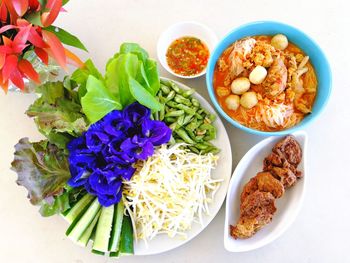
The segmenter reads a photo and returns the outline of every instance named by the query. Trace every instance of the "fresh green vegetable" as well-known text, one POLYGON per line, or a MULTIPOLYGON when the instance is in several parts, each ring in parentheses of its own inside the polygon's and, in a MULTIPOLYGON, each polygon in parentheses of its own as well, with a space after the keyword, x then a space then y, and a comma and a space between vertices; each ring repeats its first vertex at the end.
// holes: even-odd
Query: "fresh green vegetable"
POLYGON ((131 219, 128 215, 124 215, 121 233, 119 248, 119 254, 120 256, 127 255, 131 255, 134 253, 133 238, 133 231, 131 219))
POLYGON ((96 226, 101 213, 101 209, 96 215, 93 220, 88 227, 83 233, 81 237, 79 239, 77 243, 82 246, 86 247, 96 226))
POLYGON ((197 154, 212 153, 216 153, 219 151, 215 146, 210 143, 210 141, 216 138, 216 129, 212 123, 215 119, 215 116, 211 114, 203 108, 201 106, 199 102, 196 98, 192 98, 195 89, 183 90, 173 82, 168 80, 161 80, 161 87, 157 95, 160 102, 165 103, 165 107, 157 114, 153 114, 154 119, 165 121, 168 126, 173 130, 173 138, 172 143, 179 142, 186 143, 189 150, 197 154))
POLYGON ((83 110, 85 114, 91 123, 93 123, 99 120, 107 114, 113 110, 118 109, 118 110, 123 109, 121 105, 117 100, 104 86, 103 82, 94 77, 91 74, 88 78, 86 85, 87 92, 84 97, 82 97, 81 101, 83 110))
POLYGON ((93 246, 93 250, 99 251, 102 252, 108 252, 108 248, 112 227, 114 212, 114 205, 112 205, 108 207, 102 207, 101 215, 100 215, 96 231, 96 234, 93 246))
POLYGON ((74 220, 80 216, 86 208, 90 205, 94 198, 95 197, 89 194, 86 194, 85 196, 80 199, 64 217, 65 218, 67 222, 71 224, 74 220))
POLYGON ((81 106, 79 101, 78 92, 74 89, 75 87, 68 78, 63 82, 49 82, 37 87, 37 92, 41 94, 41 95, 28 109, 26 113, 29 117, 34 117, 34 119, 39 131, 50 140, 50 143, 55 143, 59 148, 65 149, 65 143, 74 137, 80 136, 87 128, 87 122, 81 111, 81 106))
POLYGON ((116 252, 118 251, 120 239, 121 230, 122 226, 123 218, 124 207, 123 202, 119 202, 116 206, 115 204, 113 223, 113 226, 112 233, 109 246, 109 251, 116 252))
POLYGON ((66 232, 66 235, 72 240, 76 242, 77 242, 84 232, 89 226, 93 220, 94 218, 101 208, 101 206, 99 203, 97 197, 82 216, 75 219, 66 232))
MULTIPOLYGON (((14 160, 11 165, 12 165, 11 169, 15 171, 18 175, 17 183, 25 187, 28 191, 28 197, 31 203, 35 205, 46 203, 52 205, 54 201, 54 197, 63 193, 64 187, 67 181, 70 177, 69 167, 66 154, 56 146, 46 141, 42 141, 34 143, 29 142, 28 138, 22 138, 15 146, 14 160)), ((52 209, 58 210, 67 208, 66 204, 62 206, 59 202, 65 202, 65 200, 59 200, 55 208, 52 209)))

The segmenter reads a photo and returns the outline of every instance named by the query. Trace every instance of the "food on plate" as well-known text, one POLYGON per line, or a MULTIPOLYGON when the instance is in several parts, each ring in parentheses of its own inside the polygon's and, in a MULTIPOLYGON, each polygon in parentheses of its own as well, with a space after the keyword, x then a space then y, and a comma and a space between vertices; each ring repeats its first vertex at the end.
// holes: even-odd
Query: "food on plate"
POLYGON ((33 117, 39 131, 47 138, 43 141, 31 143, 27 138, 21 139, 15 147, 15 157, 11 168, 18 173, 17 183, 27 188, 29 198, 33 205, 41 205, 40 212, 43 216, 62 215, 69 224, 66 234, 73 242, 86 247, 92 239, 92 251, 97 254, 115 256, 129 255, 134 253, 134 236, 138 238, 152 239, 159 234, 166 233, 171 237, 178 235, 184 238, 194 222, 202 223, 204 214, 209 214, 209 205, 222 180, 212 178, 211 172, 216 166, 219 149, 212 144, 212 140, 216 138, 215 117, 202 107, 197 99, 192 96, 194 89, 184 90, 171 81, 160 81, 156 62, 149 58, 147 52, 135 43, 124 43, 117 54, 108 61, 105 75, 101 74, 90 60, 86 61, 84 66, 62 81, 45 83, 36 89, 42 95, 28 108, 27 115, 33 117))
POLYGON ((259 172, 256 176, 250 179, 248 183, 244 185, 240 198, 240 218, 235 226, 230 225, 230 232, 232 237, 236 239, 242 239, 251 237, 259 230, 270 222, 276 210, 275 204, 275 200, 282 197, 285 191, 296 183, 297 179, 301 178, 302 173, 296 169, 302 160, 302 151, 300 146, 294 137, 289 135, 277 143, 273 148, 271 154, 264 159, 263 172, 259 172))
POLYGON ((264 192, 257 190, 245 198, 241 205, 240 210, 241 212, 239 220, 236 226, 231 226, 231 234, 235 239, 242 238, 247 238, 253 235, 264 226, 271 222, 273 215, 276 210, 275 203, 275 199, 270 192, 264 192))
POLYGON ((219 149, 216 148, 210 141, 216 138, 216 129, 213 123, 215 119, 215 116, 202 107, 197 99, 191 96, 195 91, 194 89, 184 90, 179 87, 175 82, 161 79, 161 87, 157 95, 159 100, 164 106, 159 112, 154 113, 154 119, 164 121, 173 131, 173 138, 170 143, 186 143, 185 147, 189 148, 192 152, 199 154, 212 153, 218 153, 219 149))
POLYGON ((186 232, 190 229, 193 222, 203 223, 203 215, 210 213, 208 205, 212 201, 217 190, 220 185, 221 179, 213 179, 211 175, 212 171, 216 166, 218 157, 210 153, 205 155, 199 155, 184 149, 181 143, 169 147, 163 146, 157 149, 154 155, 144 161, 137 163, 135 173, 131 180, 125 183, 123 192, 124 204, 129 212, 134 226, 135 234, 136 238, 144 240, 146 242, 151 240, 159 234, 167 234, 170 238, 178 235, 183 238, 187 236, 186 232))
POLYGON ((218 60, 214 70, 213 86, 219 102, 224 111, 234 120, 247 127, 262 131, 278 131, 287 129, 296 125, 305 117, 312 112, 312 108, 316 97, 318 83, 314 69, 307 55, 298 46, 289 42, 287 37, 281 33, 274 36, 262 35, 247 37, 238 40, 226 49, 218 60), (239 95, 241 102, 239 107, 232 106, 233 99, 227 99, 232 95, 239 95))
POLYGON ((170 68, 174 73, 185 76, 191 76, 196 75, 204 71, 207 65, 210 53, 208 48, 205 43, 201 40, 195 37, 189 36, 185 36, 180 38, 173 41, 168 48, 166 55, 167 62, 170 68))

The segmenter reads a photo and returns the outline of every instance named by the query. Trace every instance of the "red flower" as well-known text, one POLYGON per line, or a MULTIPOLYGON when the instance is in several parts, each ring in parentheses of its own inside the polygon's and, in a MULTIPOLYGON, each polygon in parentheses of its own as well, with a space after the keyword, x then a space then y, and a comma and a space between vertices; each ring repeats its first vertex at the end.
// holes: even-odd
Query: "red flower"
POLYGON ((64 48, 60 40, 53 32, 45 29, 53 23, 62 9, 62 0, 48 0, 45 7, 41 6, 39 0, 0 0, 0 21, 1 25, 0 32, 2 39, 0 38, 0 64, 0 85, 6 92, 9 80, 22 90, 24 89, 24 78, 28 78, 40 84, 39 76, 30 63, 30 62, 22 58, 24 52, 32 48, 43 63, 48 64, 49 57, 52 57, 63 69, 67 70, 67 62, 79 67, 83 66, 82 61, 76 56, 68 50, 64 48), (34 25, 22 18, 26 14, 39 13, 40 22, 34 25), (7 23, 10 16, 10 24, 7 23))

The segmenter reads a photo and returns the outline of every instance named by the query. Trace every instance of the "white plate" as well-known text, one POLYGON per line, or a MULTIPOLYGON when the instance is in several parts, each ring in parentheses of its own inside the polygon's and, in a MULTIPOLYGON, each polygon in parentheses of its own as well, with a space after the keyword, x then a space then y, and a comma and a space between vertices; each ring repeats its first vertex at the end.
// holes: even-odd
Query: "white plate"
POLYGON ((188 76, 184 76, 176 73, 171 70, 166 60, 166 53, 170 45, 173 41, 177 39, 185 36, 189 36, 196 37, 202 41, 206 44, 211 55, 211 53, 218 42, 218 38, 212 30, 206 26, 197 22, 189 21, 181 22, 173 25, 164 31, 161 35, 158 40, 157 47, 157 52, 158 58, 162 66, 170 73, 178 77, 188 79, 195 78, 203 75, 206 71, 206 69, 195 75, 188 76))
MULTIPOLYGON (((148 246, 147 248, 143 240, 139 240, 135 245, 135 255, 148 255, 160 253, 174 249, 186 243, 198 235, 202 231, 203 231, 216 215, 224 202, 228 187, 232 170, 232 156, 229 138, 227 134, 224 125, 218 116, 214 124, 217 129, 217 138, 213 142, 214 145, 221 149, 217 168, 213 171, 212 178, 221 178, 224 180, 221 185, 216 194, 213 203, 211 203, 209 207, 210 215, 203 217, 203 226, 194 222, 192 225, 192 229, 188 232, 188 238, 184 240, 178 237, 171 238, 166 235, 160 235, 148 242, 148 246)), ((198 99, 202 106, 210 112, 216 115, 215 111, 207 101, 196 92, 193 96, 198 99)), ((174 81, 181 89, 190 89, 186 86, 178 82, 174 81)))
POLYGON ((273 218, 272 222, 259 231, 253 236, 247 239, 236 240, 230 236, 230 225, 235 225, 239 217, 240 195, 245 184, 260 171, 262 171, 263 165, 263 159, 270 154, 273 147, 276 143, 284 137, 271 137, 264 140, 257 144, 246 153, 237 166, 232 176, 230 183, 226 201, 226 208, 224 236, 224 245, 227 250, 233 252, 241 252, 248 251, 259 248, 273 241, 283 234, 293 222, 299 212, 302 203, 308 176, 306 171, 307 139, 306 132, 300 131, 292 134, 300 144, 303 152, 303 158, 298 168, 304 175, 292 188, 288 189, 282 197, 276 201, 277 210, 273 218))

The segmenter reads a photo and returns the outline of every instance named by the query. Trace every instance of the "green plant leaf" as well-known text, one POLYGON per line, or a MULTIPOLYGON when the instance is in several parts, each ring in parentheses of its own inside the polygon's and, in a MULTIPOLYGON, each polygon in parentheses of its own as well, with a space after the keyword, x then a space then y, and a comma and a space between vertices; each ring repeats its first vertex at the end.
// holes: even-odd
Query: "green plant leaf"
POLYGON ((29 142, 28 138, 22 138, 15 146, 14 161, 10 164, 12 165, 11 169, 15 171, 18 175, 17 184, 24 186, 28 191, 28 197, 31 203, 35 205, 44 201, 49 204, 52 204, 54 200, 53 198, 61 194, 66 183, 70 177, 68 159, 64 152, 54 145, 49 143, 47 140, 34 143, 29 142))
POLYGON ((125 54, 121 54, 117 57, 115 62, 110 62, 110 64, 114 66, 109 68, 107 75, 107 78, 111 78, 112 75, 115 74, 113 81, 115 81, 115 90, 116 94, 119 94, 120 98, 120 102, 124 107, 134 102, 135 100, 130 91, 129 84, 129 78, 135 78, 138 71, 138 58, 136 55, 129 53, 125 54))
MULTIPOLYGON (((50 138, 50 133, 64 133, 76 137, 81 135, 81 133, 88 129, 84 116, 81 112, 81 107, 78 101, 69 94, 74 91, 66 90, 62 82, 49 82, 37 87, 37 92, 42 94, 28 109, 26 113, 29 117, 34 117, 34 120, 40 132, 46 137, 50 138)), ((77 98, 77 95, 73 96, 77 98)))
POLYGON ((42 204, 40 209, 39 211, 42 216, 46 217, 54 215, 65 211, 69 209, 70 208, 69 199, 69 194, 66 192, 54 198, 54 200, 53 204, 50 204, 46 203, 42 204))
POLYGON ((153 95, 146 90, 141 84, 134 79, 130 77, 129 79, 129 83, 130 91, 134 98, 141 104, 155 111, 160 111, 162 107, 162 106, 153 95))
POLYGON ((88 78, 86 86, 87 92, 81 100, 83 111, 91 123, 93 123, 99 120, 103 117, 108 113, 116 109, 120 110, 122 107, 118 100, 110 93, 108 89, 105 88, 104 83, 93 76, 91 74, 88 78))
POLYGON ((46 31, 49 31, 55 34, 61 42, 67 45, 75 47, 83 50, 88 52, 87 48, 84 45, 77 37, 68 32, 63 29, 56 26, 50 26, 45 28, 46 31))

